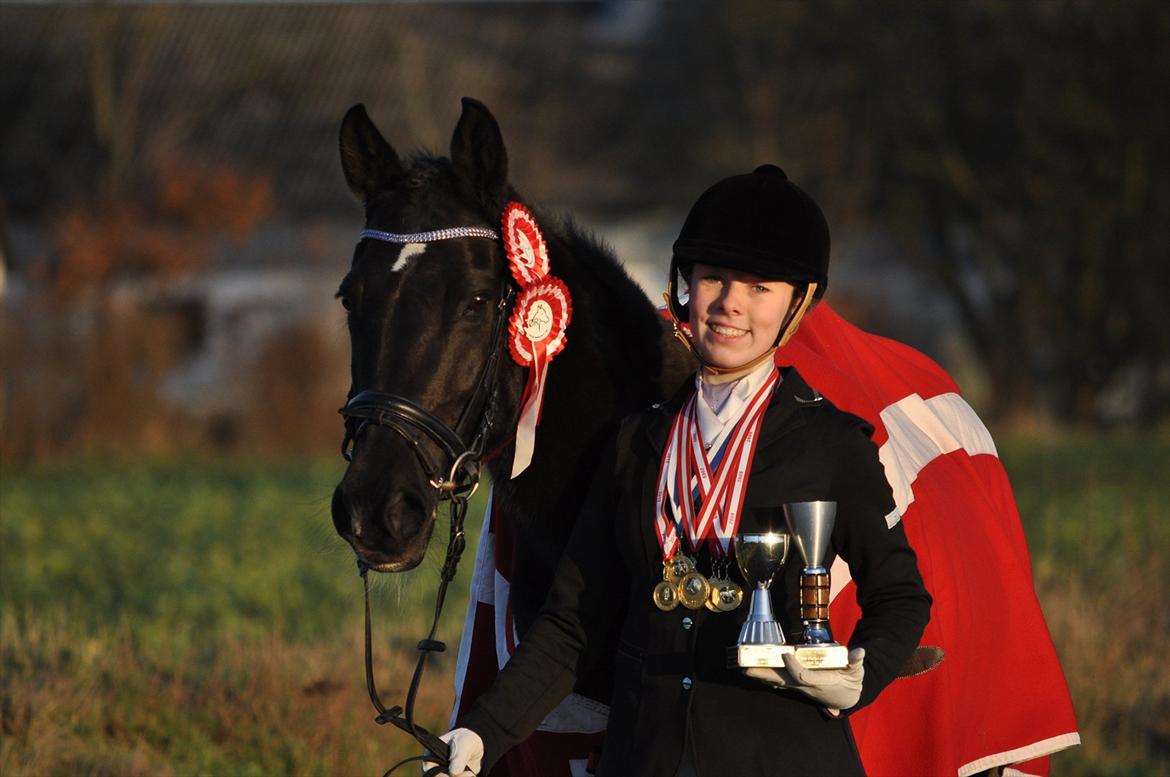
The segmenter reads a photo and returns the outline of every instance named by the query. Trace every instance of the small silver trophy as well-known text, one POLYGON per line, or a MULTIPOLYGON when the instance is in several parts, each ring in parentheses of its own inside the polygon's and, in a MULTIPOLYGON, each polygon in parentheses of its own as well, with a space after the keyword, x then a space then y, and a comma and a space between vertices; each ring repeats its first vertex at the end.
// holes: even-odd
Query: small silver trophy
POLYGON ((784 504, 783 510, 789 531, 794 538, 804 564, 800 587, 801 616, 804 626, 803 638, 795 647, 795 657, 805 668, 816 669, 844 668, 848 663, 848 648, 834 641, 829 624, 830 574, 823 564, 834 525, 837 503, 830 501, 815 501, 784 504))
POLYGON ((785 644, 784 634, 773 614, 769 591, 773 577, 786 561, 791 536, 784 532, 771 532, 760 534, 743 534, 735 538, 735 557, 746 581, 754 586, 748 615, 739 633, 737 644, 728 648, 729 667, 783 667, 783 654, 793 653, 793 647, 785 644))

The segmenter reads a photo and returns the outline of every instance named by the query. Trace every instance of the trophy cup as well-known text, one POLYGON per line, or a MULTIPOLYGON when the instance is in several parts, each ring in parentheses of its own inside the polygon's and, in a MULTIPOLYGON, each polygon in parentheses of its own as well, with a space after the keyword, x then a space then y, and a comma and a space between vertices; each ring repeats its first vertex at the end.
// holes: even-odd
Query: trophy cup
POLYGON ((755 586, 752 594, 749 613, 739 633, 737 644, 728 648, 728 667, 783 667, 783 654, 793 653, 793 647, 785 644, 783 632, 773 615, 769 591, 772 578, 785 562, 790 541, 790 535, 781 531, 761 534, 743 534, 735 538, 735 556, 746 581, 755 586))
POLYGON ((785 518, 804 563, 800 587, 800 608, 804 629, 803 638, 795 647, 795 657, 802 666, 812 669, 844 668, 848 663, 848 649, 833 640, 829 625, 830 574, 823 564, 834 524, 837 504, 831 501, 789 503, 782 506, 785 518))

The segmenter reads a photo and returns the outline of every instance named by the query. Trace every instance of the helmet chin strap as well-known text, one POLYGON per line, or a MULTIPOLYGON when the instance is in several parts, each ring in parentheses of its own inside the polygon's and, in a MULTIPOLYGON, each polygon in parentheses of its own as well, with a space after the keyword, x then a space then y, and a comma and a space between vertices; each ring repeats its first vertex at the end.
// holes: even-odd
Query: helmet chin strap
POLYGON ((674 335, 700 364, 704 379, 713 384, 731 382, 751 372, 766 360, 772 358, 775 352, 786 343, 797 330, 802 319, 813 302, 817 284, 809 283, 805 288, 802 296, 792 304, 775 342, 771 348, 744 364, 732 367, 724 367, 713 364, 706 359, 695 346, 693 336, 677 317, 670 302, 669 295, 664 294, 667 299, 667 310, 670 316, 674 335))

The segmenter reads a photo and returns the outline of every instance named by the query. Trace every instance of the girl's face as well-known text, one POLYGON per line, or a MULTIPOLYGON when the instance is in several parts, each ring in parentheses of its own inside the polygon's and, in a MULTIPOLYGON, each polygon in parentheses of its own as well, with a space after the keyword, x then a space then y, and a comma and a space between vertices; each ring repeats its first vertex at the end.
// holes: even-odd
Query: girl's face
POLYGON ((772 347, 776 341, 796 287, 784 281, 769 281, 747 272, 697 263, 692 267, 689 303, 689 319, 695 347, 706 362, 721 368, 733 368, 749 363, 772 347))

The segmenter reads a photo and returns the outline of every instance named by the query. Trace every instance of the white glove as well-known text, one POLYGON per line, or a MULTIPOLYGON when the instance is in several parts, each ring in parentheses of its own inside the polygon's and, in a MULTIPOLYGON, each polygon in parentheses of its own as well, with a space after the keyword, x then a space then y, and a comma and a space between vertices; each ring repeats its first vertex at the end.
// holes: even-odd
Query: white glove
POLYGON ((800 665, 792 653, 784 654, 784 668, 779 669, 756 667, 746 669, 745 674, 775 687, 799 691, 825 706, 834 716, 841 710, 854 706, 860 698, 864 673, 863 661, 865 653, 864 647, 849 650, 847 667, 838 669, 809 669, 800 665))
MULTIPOLYGON (((450 749, 449 756, 448 771, 440 773, 449 777, 476 777, 481 769, 484 752, 484 745, 480 736, 470 729, 464 728, 458 728, 447 732, 438 738, 448 744, 450 749)), ((435 761, 423 761, 423 772, 437 765, 435 761)))

